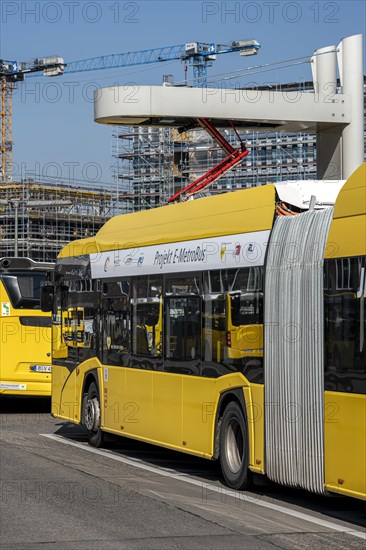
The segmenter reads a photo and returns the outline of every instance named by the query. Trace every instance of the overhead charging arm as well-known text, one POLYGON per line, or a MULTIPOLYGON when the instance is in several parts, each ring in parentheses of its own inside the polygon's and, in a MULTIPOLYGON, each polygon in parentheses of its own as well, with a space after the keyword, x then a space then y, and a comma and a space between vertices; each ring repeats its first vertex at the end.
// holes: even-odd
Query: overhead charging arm
POLYGON ((228 155, 228 156, 206 173, 169 198, 167 202, 170 203, 180 200, 184 201, 196 193, 206 188, 211 185, 243 160, 244 158, 249 152, 241 138, 231 122, 230 124, 236 133, 241 143, 241 148, 238 150, 233 148, 231 144, 226 139, 214 126, 209 120, 199 117, 198 122, 220 146, 228 155))

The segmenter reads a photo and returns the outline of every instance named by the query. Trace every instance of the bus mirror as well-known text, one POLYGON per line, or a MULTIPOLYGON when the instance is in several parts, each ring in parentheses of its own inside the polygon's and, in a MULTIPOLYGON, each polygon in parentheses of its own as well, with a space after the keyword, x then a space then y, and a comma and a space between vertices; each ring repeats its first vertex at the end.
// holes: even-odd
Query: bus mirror
POLYGON ((41 310, 44 312, 49 312, 53 311, 54 293, 54 287, 50 285, 47 285, 42 288, 40 304, 41 306, 41 310))

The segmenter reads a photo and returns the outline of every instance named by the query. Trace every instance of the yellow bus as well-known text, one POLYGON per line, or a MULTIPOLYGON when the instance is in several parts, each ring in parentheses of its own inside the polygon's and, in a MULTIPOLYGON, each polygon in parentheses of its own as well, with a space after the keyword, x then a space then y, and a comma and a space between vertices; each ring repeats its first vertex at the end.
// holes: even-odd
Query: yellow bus
MULTIPOLYGON (((366 387, 365 299, 366 291, 366 172, 364 164, 345 182, 341 182, 335 206, 324 207, 324 200, 295 201, 282 208, 285 185, 267 185, 113 218, 92 238, 73 242, 62 250, 56 263, 54 285, 43 287, 43 311, 53 310, 53 342, 52 413, 57 418, 87 425, 90 445, 101 446, 105 432, 129 437, 209 459, 219 460, 225 482, 235 490, 249 487, 253 473, 266 475, 275 482, 321 494, 332 492, 365 499, 366 387), (65 343, 65 326, 69 309, 83 308, 83 340, 89 346, 80 346, 77 336, 65 343)), ((310 184, 303 181, 302 198, 310 184)), ((288 197, 294 197, 294 187, 288 197)))
POLYGON ((45 282, 48 271, 53 270, 53 264, 49 263, 37 262, 27 258, 0 258, 0 299, 1 305, 0 328, 0 395, 51 396, 51 315, 45 315, 40 309, 40 301, 41 289, 45 282))

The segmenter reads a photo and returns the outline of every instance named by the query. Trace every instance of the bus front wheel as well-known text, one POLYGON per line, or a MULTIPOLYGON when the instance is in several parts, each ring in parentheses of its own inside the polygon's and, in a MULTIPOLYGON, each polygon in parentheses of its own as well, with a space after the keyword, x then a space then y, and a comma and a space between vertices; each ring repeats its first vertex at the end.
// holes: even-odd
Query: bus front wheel
POLYGON ((233 401, 227 405, 222 416, 220 430, 220 463, 223 476, 228 486, 234 489, 245 489, 250 486, 251 474, 248 468, 249 464, 248 441, 247 425, 242 411, 239 405, 233 401))
POLYGON ((102 430, 100 428, 100 417, 101 419, 100 410, 101 410, 100 405, 99 391, 97 386, 94 382, 89 385, 88 392, 84 401, 84 422, 89 434, 89 444, 95 447, 102 447, 104 439, 102 430))

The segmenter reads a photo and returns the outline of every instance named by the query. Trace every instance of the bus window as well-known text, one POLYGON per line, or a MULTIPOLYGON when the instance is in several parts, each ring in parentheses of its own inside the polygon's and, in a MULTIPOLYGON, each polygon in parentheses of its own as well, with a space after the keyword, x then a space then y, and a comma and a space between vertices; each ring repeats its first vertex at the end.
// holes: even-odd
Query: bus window
POLYGON ((164 301, 165 305, 165 357, 164 370, 171 372, 199 375, 201 362, 201 331, 202 323, 201 298, 200 293, 201 291, 200 276, 189 275, 184 277, 168 277, 166 280, 166 289, 164 301))
POLYGON ((185 295, 190 294, 194 295, 200 293, 200 278, 197 276, 186 276, 188 277, 171 278, 167 278, 166 283, 166 295, 179 295, 183 294, 185 295))
POLYGON ((139 277, 134 280, 133 285, 131 305, 132 315, 132 354, 152 357, 162 357, 162 277, 152 277, 139 277))
POLYGON ((191 296, 185 297, 170 297, 166 298, 166 341, 165 358, 173 360, 180 361, 200 359, 200 351, 201 322, 200 299, 198 296, 191 296))
POLYGON ((203 375, 210 377, 214 377, 237 370, 242 372, 252 381, 263 382, 263 314, 262 267, 250 267, 248 268, 232 269, 208 272, 204 274, 203 329, 203 354, 204 360, 203 375))
POLYGON ((366 277, 366 257, 354 257, 326 260, 325 267, 324 293, 325 297, 325 386, 327 390, 366 394, 366 313, 365 309, 366 277))
POLYGON ((64 285, 68 287, 68 291, 65 295, 65 301, 62 305, 61 319, 62 327, 62 342, 59 347, 62 347, 64 343, 67 347, 67 358, 77 363, 95 355, 98 348, 97 327, 99 321, 100 293, 95 289, 97 281, 70 280, 66 280, 64 285))
POLYGON ((263 312, 262 267, 250 267, 237 270, 238 272, 233 285, 227 296, 228 307, 227 326, 228 362, 242 372, 251 382, 263 383, 263 312))
POLYGON ((232 325, 236 327, 247 325, 252 325, 259 324, 262 319, 263 297, 262 293, 256 292, 239 292, 230 293, 229 297, 229 301, 231 312, 231 317, 232 325))

